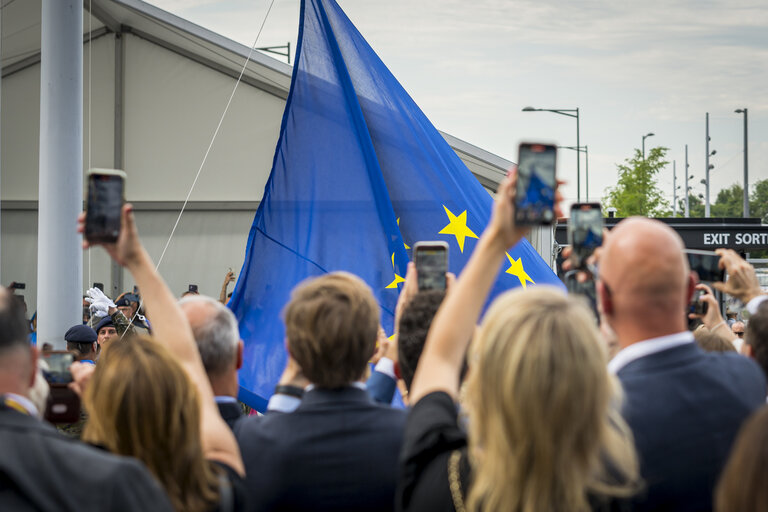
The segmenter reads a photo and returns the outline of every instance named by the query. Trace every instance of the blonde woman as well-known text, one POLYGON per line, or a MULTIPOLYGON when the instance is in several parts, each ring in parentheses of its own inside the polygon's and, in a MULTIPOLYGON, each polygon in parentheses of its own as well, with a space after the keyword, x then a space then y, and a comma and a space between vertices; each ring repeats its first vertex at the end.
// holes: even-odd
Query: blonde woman
MULTIPOLYGON (((83 394, 90 418, 83 435, 85 441, 104 447, 111 452, 134 457, 142 461, 163 486, 176 510, 201 512, 245 509, 243 482, 244 467, 238 446, 232 433, 220 415, 189 324, 175 298, 158 273, 139 239, 130 204, 122 209, 121 233, 116 243, 103 245, 113 259, 128 269, 141 289, 147 311, 152 320, 153 336, 111 341, 94 369, 74 364, 72 370, 76 380, 75 388, 83 394)), ((84 215, 80 215, 78 230, 83 231, 84 215)))
POLYGON ((614 508, 637 489, 638 467, 630 432, 614 407, 615 385, 606 369, 607 358, 588 308, 549 287, 512 291, 494 300, 477 332, 468 356, 469 370, 465 403, 468 414, 468 437, 457 425, 456 406, 462 362, 476 322, 507 250, 521 240, 527 231, 513 224, 515 176, 502 181, 490 222, 459 279, 448 294, 433 322, 411 388, 412 409, 408 420, 401 458, 401 479, 397 502, 400 510, 452 510, 528 512, 601 510, 614 508))

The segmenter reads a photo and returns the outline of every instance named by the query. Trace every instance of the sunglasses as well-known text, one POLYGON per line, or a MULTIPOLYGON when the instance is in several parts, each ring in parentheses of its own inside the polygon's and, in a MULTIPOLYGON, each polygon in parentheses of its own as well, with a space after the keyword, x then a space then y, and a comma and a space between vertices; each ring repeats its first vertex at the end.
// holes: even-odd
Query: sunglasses
POLYGON ((736 336, 742 337, 744 336, 744 332, 735 332, 732 334, 738 335, 736 336))

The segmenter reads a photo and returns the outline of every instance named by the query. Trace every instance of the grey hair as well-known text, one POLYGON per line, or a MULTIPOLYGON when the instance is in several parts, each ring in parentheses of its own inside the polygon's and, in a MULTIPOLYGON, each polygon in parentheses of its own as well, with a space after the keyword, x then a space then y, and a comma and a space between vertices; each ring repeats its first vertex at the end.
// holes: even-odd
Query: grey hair
POLYGON ((197 344, 203 364, 207 373, 215 376, 223 374, 233 365, 236 358, 239 339, 239 332, 238 323, 232 311, 224 305, 210 297, 199 295, 188 295, 179 301, 180 305, 191 303, 201 303, 207 305, 210 313, 205 320, 198 325, 192 325, 193 335, 197 344))

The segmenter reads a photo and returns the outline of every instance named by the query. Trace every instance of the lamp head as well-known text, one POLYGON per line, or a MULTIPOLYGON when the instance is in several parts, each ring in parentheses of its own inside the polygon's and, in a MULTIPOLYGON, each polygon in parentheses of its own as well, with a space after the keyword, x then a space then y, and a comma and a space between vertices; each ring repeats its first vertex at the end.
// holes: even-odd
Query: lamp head
POLYGON ((530 106, 527 106, 522 109, 523 112, 528 112, 537 111, 537 109, 530 106))
POLYGON ((738 113, 743 113, 747 110, 745 109, 737 109, 733 112, 738 113))

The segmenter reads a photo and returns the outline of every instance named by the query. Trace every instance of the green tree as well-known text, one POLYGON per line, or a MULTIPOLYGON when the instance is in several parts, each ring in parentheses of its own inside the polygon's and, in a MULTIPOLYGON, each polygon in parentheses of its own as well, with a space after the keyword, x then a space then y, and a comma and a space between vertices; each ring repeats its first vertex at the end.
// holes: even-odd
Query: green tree
POLYGON ((763 223, 768 223, 768 179, 764 179, 756 182, 752 185, 752 192, 750 196, 750 217, 760 217, 763 223))
POLYGON ((743 213, 743 188, 738 184, 734 184, 729 187, 720 190, 716 198, 715 203, 711 205, 711 217, 725 217, 729 218, 736 217, 741 217, 743 213))
POLYGON ((638 216, 653 217, 663 217, 671 214, 671 207, 664 197, 657 183, 657 175, 668 163, 664 158, 669 148, 664 147, 651 148, 644 160, 640 150, 636 148, 633 158, 625 160, 625 164, 616 164, 619 176, 617 185, 606 190, 607 195, 603 201, 605 205, 616 208, 618 217, 638 216))
MULTIPOLYGON (((690 192, 689 199, 689 211, 690 217, 695 218, 703 218, 705 215, 705 206, 703 200, 699 197, 690 192)), ((678 206, 679 216, 684 217, 685 215, 685 199, 684 197, 678 201, 678 206)))

